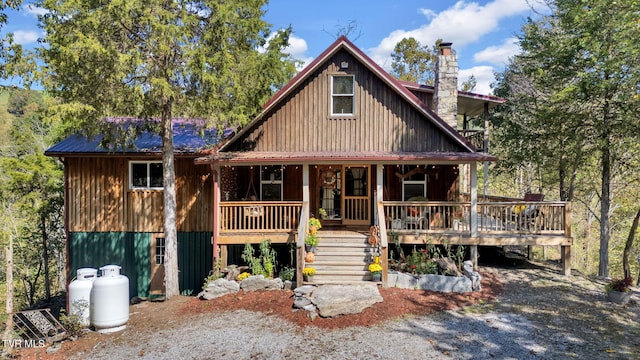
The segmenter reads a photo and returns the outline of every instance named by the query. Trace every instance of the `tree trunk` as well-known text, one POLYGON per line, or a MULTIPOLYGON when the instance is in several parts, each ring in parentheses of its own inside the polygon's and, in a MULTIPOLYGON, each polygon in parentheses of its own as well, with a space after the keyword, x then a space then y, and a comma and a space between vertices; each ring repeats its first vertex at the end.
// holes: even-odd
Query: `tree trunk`
MULTIPOLYGON (((3 340, 7 341, 11 339, 13 332, 13 300, 14 296, 13 277, 13 236, 9 234, 9 244, 5 250, 6 264, 6 289, 5 312, 7 316, 3 338, 3 340)), ((6 347, 7 350, 10 354, 11 347, 6 347)))
POLYGON ((608 267, 609 263, 608 250, 610 235, 610 215, 609 217, 611 202, 610 188, 611 176, 611 162, 610 149, 611 143, 609 126, 608 125, 609 117, 607 108, 609 107, 605 103, 604 122, 605 128, 603 132, 602 140, 603 144, 601 148, 602 175, 601 180, 601 205, 600 228, 600 248, 599 255, 600 257, 598 275, 604 277, 609 277, 608 267))
POLYGON ((51 300, 51 285, 49 267, 48 241, 48 235, 46 227, 46 217, 45 212, 41 210, 40 219, 41 223, 42 239, 42 245, 43 247, 42 252, 43 256, 44 270, 45 294, 47 302, 51 300))
MULTIPOLYGON (((631 277, 631 270, 629 262, 629 259, 635 236, 636 231, 638 227, 640 220, 640 208, 639 208, 633 220, 625 246, 623 254, 623 265, 624 277, 631 277)), ((640 283, 640 276, 638 280, 640 283)))
POLYGON ((177 241, 176 216, 176 200, 175 177, 174 152, 171 112, 171 103, 166 101, 162 111, 162 129, 163 151, 163 175, 164 197, 164 233, 166 244, 164 264, 165 270, 165 295, 167 299, 179 295, 179 271, 177 241))

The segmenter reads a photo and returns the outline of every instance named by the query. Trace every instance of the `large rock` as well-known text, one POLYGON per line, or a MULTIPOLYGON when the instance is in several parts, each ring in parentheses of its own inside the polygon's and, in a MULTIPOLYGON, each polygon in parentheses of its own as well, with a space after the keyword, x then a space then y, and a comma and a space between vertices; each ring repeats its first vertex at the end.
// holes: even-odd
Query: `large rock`
POLYGON ((359 313, 376 303, 383 301, 376 284, 365 284, 361 285, 329 285, 317 287, 313 292, 311 300, 316 306, 321 317, 333 317, 341 315, 359 313))
POLYGON ((223 278, 222 278, 209 282, 205 288, 202 292, 198 294, 198 297, 205 300, 210 300, 231 293, 235 293, 239 291, 240 287, 238 283, 234 281, 230 281, 223 278))
POLYGON ((284 285, 280 278, 271 279, 267 279, 262 275, 252 275, 245 279, 240 283, 240 288, 245 291, 249 292, 249 291, 272 290, 282 290, 284 285))
POLYGON ((410 289, 417 289, 441 292, 472 292, 472 282, 467 276, 449 276, 428 274, 424 275, 417 275, 402 273, 389 273, 388 278, 388 283, 390 287, 410 289))

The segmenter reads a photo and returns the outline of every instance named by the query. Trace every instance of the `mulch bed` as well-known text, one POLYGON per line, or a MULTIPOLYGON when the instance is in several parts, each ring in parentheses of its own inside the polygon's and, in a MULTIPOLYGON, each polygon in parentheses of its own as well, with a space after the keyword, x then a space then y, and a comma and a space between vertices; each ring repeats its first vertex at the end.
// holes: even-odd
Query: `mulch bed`
POLYGON ((293 309, 293 291, 273 291, 241 292, 206 301, 195 298, 185 302, 177 312, 182 315, 187 315, 211 312, 230 311, 242 309, 259 312, 271 316, 277 316, 298 326, 315 326, 320 328, 335 329, 356 326, 371 326, 390 319, 413 315, 424 315, 440 311, 457 309, 484 301, 491 301, 502 291, 502 285, 493 273, 482 273, 482 290, 478 292, 466 293, 442 293, 430 291, 391 288, 385 289, 380 287, 380 293, 384 300, 358 314, 344 315, 333 318, 316 317, 312 322, 306 311, 293 309))

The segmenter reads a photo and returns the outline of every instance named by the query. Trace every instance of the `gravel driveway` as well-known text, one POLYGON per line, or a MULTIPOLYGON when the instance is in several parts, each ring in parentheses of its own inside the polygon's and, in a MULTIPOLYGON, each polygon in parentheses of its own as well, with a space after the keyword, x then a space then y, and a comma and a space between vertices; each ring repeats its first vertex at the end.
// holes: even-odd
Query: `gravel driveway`
POLYGON ((505 284, 504 292, 497 301, 471 306, 458 311, 448 311, 426 316, 402 318, 371 327, 352 327, 336 330, 319 329, 313 326, 298 328, 279 318, 242 310, 229 313, 205 314, 188 317, 159 331, 141 334, 117 336, 95 346, 89 353, 79 353, 76 358, 109 359, 137 358, 142 359, 451 359, 640 359, 640 293, 636 291, 631 304, 625 307, 608 302, 603 291, 603 282, 576 275, 564 278, 555 268, 530 265, 524 268, 483 268, 483 270, 496 272, 505 284))

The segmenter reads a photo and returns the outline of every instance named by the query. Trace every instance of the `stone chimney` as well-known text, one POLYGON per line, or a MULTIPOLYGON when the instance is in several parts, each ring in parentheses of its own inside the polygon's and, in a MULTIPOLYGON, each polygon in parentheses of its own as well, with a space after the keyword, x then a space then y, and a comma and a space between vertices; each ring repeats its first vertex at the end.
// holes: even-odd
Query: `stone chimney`
POLYGON ((439 53, 437 57, 435 68, 435 91, 433 103, 434 111, 453 128, 457 130, 457 100, 458 92, 457 88, 458 72, 458 67, 457 58, 451 47, 452 43, 443 42, 439 44, 439 53))

